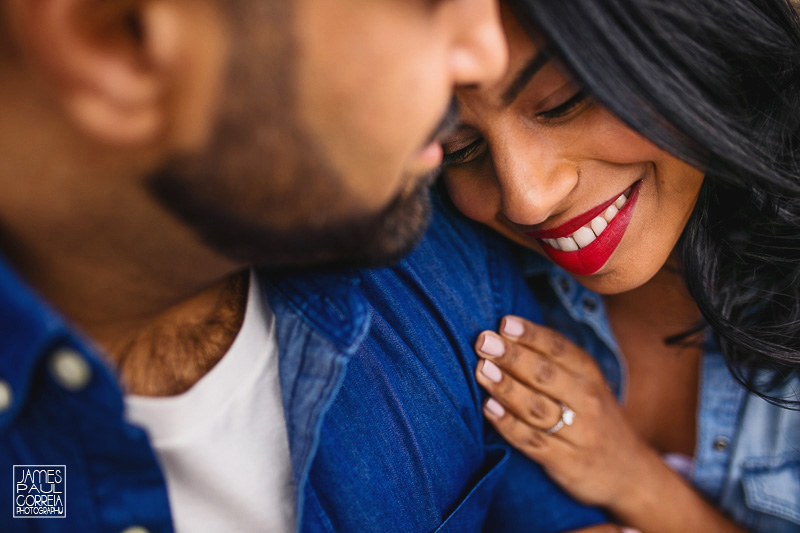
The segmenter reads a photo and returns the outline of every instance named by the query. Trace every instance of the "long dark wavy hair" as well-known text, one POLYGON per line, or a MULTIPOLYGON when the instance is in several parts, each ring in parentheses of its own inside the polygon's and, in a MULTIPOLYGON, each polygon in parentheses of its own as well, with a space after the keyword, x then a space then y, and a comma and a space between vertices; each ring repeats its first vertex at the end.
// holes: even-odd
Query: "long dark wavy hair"
POLYGON ((699 200, 679 242, 685 280, 708 325, 712 329, 732 371, 742 384, 774 404, 800 409, 800 391, 789 397, 775 393, 775 387, 800 372, 800 17, 790 0, 508 0, 525 26, 561 62, 591 96, 649 140, 707 173, 699 200))

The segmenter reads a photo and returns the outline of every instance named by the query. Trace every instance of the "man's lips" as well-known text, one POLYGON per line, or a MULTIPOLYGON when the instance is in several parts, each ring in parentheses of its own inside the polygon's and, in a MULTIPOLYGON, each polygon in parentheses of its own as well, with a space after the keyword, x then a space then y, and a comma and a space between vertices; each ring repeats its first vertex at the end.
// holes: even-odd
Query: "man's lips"
POLYGON ((444 151, 442 145, 443 141, 451 134, 457 130, 459 123, 459 109, 458 102, 453 96, 440 122, 426 142, 425 146, 421 148, 416 157, 419 163, 432 169, 441 165, 444 155, 444 151))
POLYGON ((563 224, 555 228, 545 230, 526 232, 526 235, 538 239, 555 239, 569 236, 601 214, 618 199, 622 192, 620 192, 614 197, 600 205, 588 211, 569 220, 563 224))
POLYGON ((418 154, 417 159, 420 164, 433 168, 438 166, 442 163, 443 157, 443 149, 441 143, 438 141, 434 141, 422 148, 418 154))

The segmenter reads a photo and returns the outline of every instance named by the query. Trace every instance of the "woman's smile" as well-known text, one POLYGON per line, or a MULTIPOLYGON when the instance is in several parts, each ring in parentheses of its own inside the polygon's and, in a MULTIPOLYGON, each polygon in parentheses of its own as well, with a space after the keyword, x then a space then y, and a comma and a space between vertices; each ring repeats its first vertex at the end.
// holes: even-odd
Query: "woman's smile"
POLYGON ((527 232, 528 236, 537 239, 548 257, 564 269, 578 275, 590 275, 600 270, 618 247, 631 221, 638 197, 641 181, 637 181, 635 184, 613 198, 553 229, 527 232))

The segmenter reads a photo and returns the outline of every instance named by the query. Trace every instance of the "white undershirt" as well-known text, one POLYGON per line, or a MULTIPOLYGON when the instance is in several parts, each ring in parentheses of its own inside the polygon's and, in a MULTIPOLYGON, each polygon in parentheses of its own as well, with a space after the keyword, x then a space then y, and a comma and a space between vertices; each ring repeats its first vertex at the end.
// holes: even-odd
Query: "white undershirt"
POLYGON ((278 355, 274 315, 262 295, 255 276, 251 273, 246 310, 242 327, 229 350, 220 361, 187 392, 173 397, 158 398, 130 395, 125 398, 127 420, 146 429, 165 476, 174 525, 177 532, 288 532, 294 529, 295 520, 291 466, 278 377, 278 355))

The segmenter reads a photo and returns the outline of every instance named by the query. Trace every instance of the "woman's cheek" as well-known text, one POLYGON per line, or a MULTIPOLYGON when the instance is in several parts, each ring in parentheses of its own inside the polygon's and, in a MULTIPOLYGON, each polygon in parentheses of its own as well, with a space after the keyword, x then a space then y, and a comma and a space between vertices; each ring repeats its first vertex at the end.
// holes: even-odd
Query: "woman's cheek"
POLYGON ((664 156, 664 151, 630 128, 614 115, 599 106, 595 106, 591 111, 593 115, 592 124, 597 125, 583 134, 591 136, 594 153, 593 157, 610 163, 621 164, 627 164, 645 161, 656 161, 664 156))
POLYGON ((445 172, 444 180, 449 194, 454 204, 465 216, 481 223, 488 224, 495 219, 500 210, 500 193, 498 187, 488 179, 477 178, 466 172, 455 169, 450 169, 445 172))

